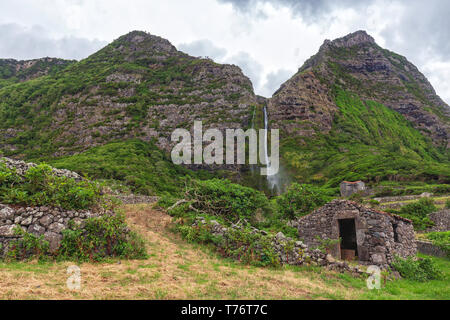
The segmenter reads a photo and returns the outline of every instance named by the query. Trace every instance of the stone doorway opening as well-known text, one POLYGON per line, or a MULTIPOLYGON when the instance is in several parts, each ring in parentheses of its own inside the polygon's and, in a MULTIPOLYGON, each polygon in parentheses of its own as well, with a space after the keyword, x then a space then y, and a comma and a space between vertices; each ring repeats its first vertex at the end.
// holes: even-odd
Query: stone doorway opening
POLYGON ((358 249, 356 231, 356 226, 355 219, 342 219, 338 220, 339 228, 339 232, 341 240, 340 248, 341 256, 341 260, 353 260, 357 259, 358 255, 358 249))

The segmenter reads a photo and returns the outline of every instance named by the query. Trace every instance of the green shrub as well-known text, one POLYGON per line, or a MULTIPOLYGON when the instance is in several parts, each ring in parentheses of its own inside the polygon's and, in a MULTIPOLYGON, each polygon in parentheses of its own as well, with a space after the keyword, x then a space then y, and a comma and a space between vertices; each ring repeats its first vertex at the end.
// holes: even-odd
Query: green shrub
POLYGON ((269 208, 269 202, 267 198, 263 193, 251 188, 232 183, 228 180, 215 179, 203 181, 192 180, 186 191, 186 196, 187 200, 192 201, 192 207, 199 212, 219 216, 231 222, 236 222, 241 219, 253 219, 257 210, 265 210, 269 208))
POLYGON ((406 214, 411 214, 420 217, 425 217, 434 212, 438 210, 436 206, 435 205, 434 200, 430 198, 422 198, 418 201, 404 206, 400 209, 400 212, 406 214))
POLYGON ((438 209, 435 205, 433 200, 429 198, 423 198, 418 201, 411 203, 402 207, 400 210, 387 210, 393 213, 400 215, 411 220, 412 220, 415 229, 420 231, 425 230, 433 226, 434 224, 429 218, 430 214, 438 210, 438 209))
POLYGON ((241 262, 241 263, 259 266, 280 266, 280 261, 273 247, 272 242, 273 237, 254 232, 248 225, 240 229, 229 228, 225 237, 211 235, 211 225, 206 224, 197 226, 181 225, 177 225, 177 229, 181 234, 185 240, 195 243, 208 244, 213 245, 215 250, 221 255, 241 262))
POLYGON ((445 208, 450 209, 450 199, 447 199, 446 201, 445 208))
POLYGON ((392 267, 399 272, 402 277, 411 280, 422 282, 433 280, 438 280, 443 278, 443 273, 439 270, 434 261, 430 258, 416 258, 410 257, 406 259, 396 257, 392 263, 392 267))
POLYGON ((21 236, 22 238, 12 241, 9 245, 8 250, 5 256, 6 260, 19 261, 29 259, 36 258, 40 260, 44 260, 48 256, 49 252, 49 243, 45 240, 43 236, 38 237, 34 235, 24 231, 18 225, 14 230, 15 236, 21 236))
POLYGON ((49 205, 69 210, 80 210, 90 208, 100 203, 101 195, 100 186, 94 183, 85 180, 78 182, 71 178, 63 177, 59 177, 53 174, 51 167, 45 164, 41 164, 35 167, 31 167, 23 176, 18 175, 16 171, 8 168, 3 162, 0 162, 0 202, 8 204, 31 205, 38 206, 49 205))
POLYGON ((145 259, 147 256, 144 241, 134 232, 130 231, 125 222, 125 217, 119 213, 115 215, 105 215, 100 217, 88 219, 84 227, 78 226, 72 226, 72 228, 64 230, 61 245, 58 251, 58 258, 65 260, 91 261, 96 262, 100 261, 107 257, 116 257, 130 259, 145 259))
POLYGON ((293 183, 284 194, 278 197, 276 201, 277 209, 285 219, 294 219, 298 217, 304 216, 310 213, 315 209, 327 203, 331 198, 325 193, 323 189, 310 185, 293 183))

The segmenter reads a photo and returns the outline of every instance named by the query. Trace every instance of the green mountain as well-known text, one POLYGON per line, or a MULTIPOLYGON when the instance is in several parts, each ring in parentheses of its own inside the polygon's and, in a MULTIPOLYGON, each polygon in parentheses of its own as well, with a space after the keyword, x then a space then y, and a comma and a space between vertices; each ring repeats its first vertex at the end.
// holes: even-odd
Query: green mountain
POLYGON ((112 141, 138 138, 147 142, 153 141, 162 150, 169 152, 172 147, 170 136, 175 128, 192 128, 194 120, 203 120, 205 128, 210 127, 221 128, 247 126, 256 100, 251 82, 236 66, 218 64, 208 59, 195 58, 179 51, 166 40, 143 32, 136 31, 125 35, 86 59, 70 65, 59 72, 21 83, 8 85, 0 89, 0 127, 5 134, 0 135, 0 147, 7 156, 36 159, 51 158, 75 154, 112 141))
POLYGON ((135 31, 121 37, 93 55, 79 62, 45 58, 31 61, 0 60, 0 153, 8 157, 38 161, 46 161, 59 168, 66 168, 101 179, 120 181, 133 191, 146 194, 174 192, 183 185, 182 176, 205 177, 230 175, 246 184, 261 185, 261 181, 253 182, 248 167, 216 167, 214 172, 205 172, 193 167, 183 168, 172 164, 168 156, 174 144, 169 139, 174 128, 192 128, 194 120, 203 120, 204 128, 246 128, 263 123, 262 106, 267 103, 271 128, 281 128, 283 171, 295 181, 337 186, 342 180, 393 181, 419 181, 448 183, 450 175, 449 152, 449 107, 438 97, 425 77, 405 58, 381 48, 364 32, 357 32, 341 39, 325 42, 318 54, 313 57, 268 100, 255 96, 252 84, 237 66, 218 64, 211 60, 193 57, 179 51, 167 40, 143 32, 135 31))
POLYGON ((405 58, 378 46, 373 39, 362 30, 337 40, 325 41, 318 54, 309 59, 290 80, 283 84, 269 101, 268 106, 272 127, 281 129, 281 152, 284 164, 299 181, 312 182, 336 186, 343 180, 362 180, 370 182, 388 181, 436 181, 448 183, 450 179, 449 153, 450 109, 437 95, 425 77, 405 58))

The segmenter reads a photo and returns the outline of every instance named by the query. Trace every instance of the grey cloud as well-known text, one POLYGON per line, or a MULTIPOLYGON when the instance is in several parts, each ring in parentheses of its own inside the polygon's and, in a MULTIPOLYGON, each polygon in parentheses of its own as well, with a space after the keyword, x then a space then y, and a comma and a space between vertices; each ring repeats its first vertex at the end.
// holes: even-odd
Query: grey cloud
POLYGON ((223 59, 227 54, 227 50, 216 46, 209 40, 205 39, 203 40, 199 40, 189 43, 185 43, 178 45, 178 49, 193 56, 197 56, 208 57, 218 60, 223 59))
POLYGON ((432 0, 427 2, 419 0, 411 0, 406 5, 403 14, 399 17, 397 21, 385 27, 381 34, 386 41, 386 45, 405 54, 414 58, 420 63, 426 62, 430 56, 446 60, 450 59, 450 43, 449 39, 450 25, 450 1, 444 0, 432 0))
POLYGON ((302 16, 303 19, 308 22, 313 22, 327 13, 336 8, 349 8, 347 7, 356 8, 366 6, 376 1, 377 0, 342 0, 338 1, 334 0, 218 0, 219 2, 226 3, 231 3, 233 7, 242 12, 252 12, 256 3, 270 3, 277 7, 281 6, 290 8, 293 14, 302 16))
POLYGON ((44 57, 48 56, 69 59, 82 59, 95 52, 107 44, 103 41, 74 37, 66 37, 59 39, 55 39, 51 37, 49 32, 44 28, 40 26, 34 26, 29 29, 17 24, 2 24, 0 27, 0 58, 29 59, 44 57))
POLYGON ((284 69, 277 70, 279 71, 269 73, 267 77, 266 82, 262 88, 261 89, 261 94, 266 97, 271 97, 274 92, 276 92, 282 84, 292 77, 295 72, 295 71, 288 70, 284 69))
POLYGON ((257 88, 261 85, 261 76, 264 70, 263 66, 246 52, 240 52, 228 59, 224 62, 237 65, 241 68, 245 75, 249 77, 253 83, 254 87, 257 88))

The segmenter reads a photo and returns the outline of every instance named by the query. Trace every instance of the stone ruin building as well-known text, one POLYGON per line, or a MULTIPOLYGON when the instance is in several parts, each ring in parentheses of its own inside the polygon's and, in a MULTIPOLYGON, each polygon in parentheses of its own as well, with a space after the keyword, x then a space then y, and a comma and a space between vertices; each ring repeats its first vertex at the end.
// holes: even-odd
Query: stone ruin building
POLYGON ((341 183, 340 188, 341 196, 346 198, 356 193, 365 191, 366 189, 365 183, 361 181, 351 182, 345 181, 341 183))
POLYGON ((417 251, 413 226, 411 221, 402 217, 379 211, 348 200, 334 200, 311 214, 302 218, 298 222, 299 237, 309 246, 319 246, 324 239, 336 240, 341 239, 340 243, 333 244, 329 252, 334 258, 345 260, 357 260, 360 264, 385 266, 389 265, 396 255, 403 257, 415 255, 417 251))

